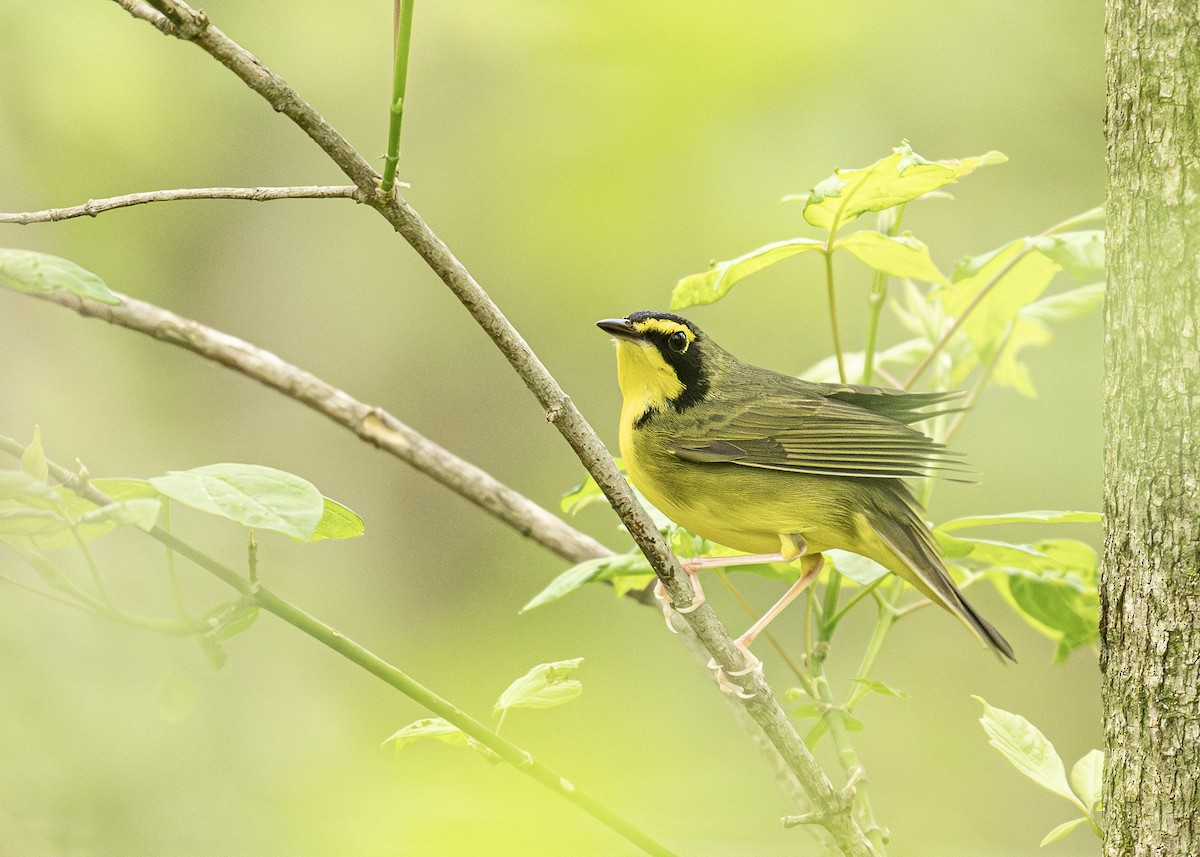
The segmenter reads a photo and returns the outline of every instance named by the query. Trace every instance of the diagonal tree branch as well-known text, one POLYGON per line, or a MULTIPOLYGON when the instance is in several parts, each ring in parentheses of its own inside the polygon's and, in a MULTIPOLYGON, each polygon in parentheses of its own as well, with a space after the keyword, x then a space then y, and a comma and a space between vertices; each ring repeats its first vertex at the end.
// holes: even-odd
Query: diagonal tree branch
POLYGON ((322 414, 441 483, 556 554, 572 562, 610 555, 612 551, 466 460, 461 459, 380 408, 363 403, 325 381, 248 342, 151 304, 116 292, 122 303, 111 306, 60 290, 52 292, 33 292, 31 296, 62 305, 85 317, 101 319, 188 350, 230 368, 280 392, 322 414))
MULTIPOLYGON (((393 194, 383 195, 375 186, 378 174, 344 138, 293 90, 286 82, 208 21, 207 17, 179 0, 153 0, 153 5, 172 25, 161 30, 197 45, 219 61, 309 135, 359 188, 376 193, 368 200, 410 244, 459 299, 509 361, 546 410, 548 420, 556 426, 600 486, 677 605, 691 603, 692 590, 678 562, 615 466, 603 444, 564 391, 478 283, 409 205, 393 194)), ((846 790, 836 791, 778 704, 762 676, 751 671, 735 679, 745 695, 744 706, 802 784, 815 808, 803 820, 826 828, 845 854, 858 857, 875 854, 873 848, 851 815, 851 802, 846 790)), ((703 603, 683 616, 714 659, 729 674, 747 670, 745 659, 709 606, 703 603)))
POLYGON ((236 188, 220 187, 161 190, 130 194, 104 199, 92 199, 81 205, 64 208, 53 208, 34 212, 0 213, 0 222, 22 225, 63 220, 85 216, 93 217, 110 210, 144 204, 169 201, 225 199, 230 200, 261 201, 307 198, 319 199, 334 198, 346 198, 361 203, 366 201, 366 196, 360 188, 352 186, 307 186, 236 188))

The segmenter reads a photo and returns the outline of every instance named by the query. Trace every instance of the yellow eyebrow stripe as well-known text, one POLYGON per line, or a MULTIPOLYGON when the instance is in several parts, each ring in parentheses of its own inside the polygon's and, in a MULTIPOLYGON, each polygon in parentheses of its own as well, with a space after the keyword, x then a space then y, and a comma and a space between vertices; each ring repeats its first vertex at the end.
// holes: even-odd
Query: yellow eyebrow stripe
POLYGON ((653 318, 634 323, 634 327, 640 332, 657 332, 668 335, 681 331, 685 333, 689 344, 695 340, 695 335, 689 327, 669 320, 653 318))

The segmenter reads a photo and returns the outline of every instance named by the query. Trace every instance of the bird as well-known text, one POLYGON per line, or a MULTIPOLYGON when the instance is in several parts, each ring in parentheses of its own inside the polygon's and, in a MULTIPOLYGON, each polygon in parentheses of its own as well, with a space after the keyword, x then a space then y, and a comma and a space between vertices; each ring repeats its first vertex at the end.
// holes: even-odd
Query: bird
MULTIPOLYGON (((918 502, 904 479, 931 475, 962 476, 965 466, 959 456, 911 425, 954 409, 955 392, 910 392, 881 387, 810 382, 743 362, 722 348, 691 321, 670 312, 645 310, 596 322, 597 327, 615 338, 618 382, 622 398, 618 442, 629 480, 651 503, 682 528, 747 556, 694 558, 681 563, 692 578, 695 595, 690 605, 674 608, 687 613, 704 601, 695 573, 703 568, 780 561, 801 561, 801 577, 736 643, 746 655, 751 669, 761 670, 761 662, 748 652, 755 637, 819 575, 826 549, 843 549, 874 560, 958 618, 983 643, 1005 659, 1016 660, 1006 639, 966 601, 950 576, 918 502)), ((659 583, 665 612, 670 602, 659 583)))

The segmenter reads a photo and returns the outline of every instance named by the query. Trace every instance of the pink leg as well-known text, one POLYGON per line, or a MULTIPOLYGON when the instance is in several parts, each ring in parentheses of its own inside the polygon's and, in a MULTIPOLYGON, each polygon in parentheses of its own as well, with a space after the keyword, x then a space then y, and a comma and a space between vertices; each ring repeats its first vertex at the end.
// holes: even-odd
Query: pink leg
POLYGON ((775 562, 790 562, 798 557, 786 558, 780 553, 721 557, 699 557, 682 559, 681 563, 685 571, 691 573, 708 568, 720 568, 745 565, 763 564, 775 562))
POLYGON ((810 585, 820 572, 823 566, 823 555, 818 554, 816 563, 793 584, 791 588, 749 629, 735 641, 742 647, 748 647, 767 626, 775 618, 806 588, 810 585))

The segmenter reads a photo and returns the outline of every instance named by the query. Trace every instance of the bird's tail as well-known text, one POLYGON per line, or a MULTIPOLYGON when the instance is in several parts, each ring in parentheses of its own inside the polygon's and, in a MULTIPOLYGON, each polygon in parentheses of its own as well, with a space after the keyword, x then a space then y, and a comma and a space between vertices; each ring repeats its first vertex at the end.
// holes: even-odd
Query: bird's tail
POLYGON ((1000 655, 1015 661, 1014 652, 1005 638, 969 604, 954 584, 939 553, 932 534, 923 519, 916 501, 903 485, 896 485, 895 504, 887 503, 891 508, 884 509, 873 505, 864 510, 868 523, 879 538, 901 562, 905 568, 892 570, 910 582, 936 603, 955 615, 983 642, 1000 655))

